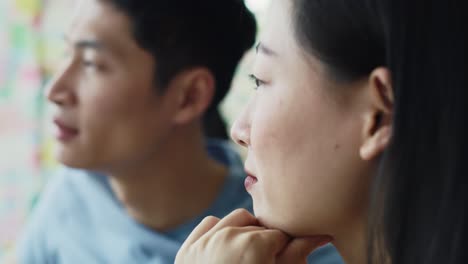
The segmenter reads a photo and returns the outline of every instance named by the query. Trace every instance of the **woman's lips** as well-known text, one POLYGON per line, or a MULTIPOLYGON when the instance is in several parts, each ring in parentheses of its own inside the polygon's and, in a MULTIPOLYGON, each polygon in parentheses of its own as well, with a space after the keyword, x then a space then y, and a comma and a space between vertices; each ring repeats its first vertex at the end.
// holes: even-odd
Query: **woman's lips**
POLYGON ((245 187, 248 192, 253 186, 253 185, 257 183, 258 179, 254 176, 248 173, 247 172, 247 176, 244 182, 245 187))
POLYGON ((64 123, 59 120, 54 120, 54 122, 56 125, 56 135, 55 135, 58 140, 62 142, 67 142, 71 140, 77 136, 78 134, 78 130, 69 126, 65 125, 64 123))

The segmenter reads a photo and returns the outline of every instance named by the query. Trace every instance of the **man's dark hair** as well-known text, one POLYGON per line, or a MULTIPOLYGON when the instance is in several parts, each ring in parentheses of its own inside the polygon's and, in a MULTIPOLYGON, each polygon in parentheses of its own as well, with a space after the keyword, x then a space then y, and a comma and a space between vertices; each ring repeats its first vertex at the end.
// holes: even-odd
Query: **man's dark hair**
POLYGON ((155 86, 159 88, 158 92, 163 92, 172 78, 180 72, 191 68, 200 66, 208 68, 214 75, 216 83, 216 90, 213 101, 205 115, 205 135, 212 136, 227 137, 225 128, 217 111, 218 105, 222 100, 231 86, 231 82, 237 66, 244 53, 254 45, 256 33, 256 23, 254 17, 241 0, 106 0, 125 13, 130 19, 134 36, 138 44, 153 55, 156 61, 155 78, 155 86))

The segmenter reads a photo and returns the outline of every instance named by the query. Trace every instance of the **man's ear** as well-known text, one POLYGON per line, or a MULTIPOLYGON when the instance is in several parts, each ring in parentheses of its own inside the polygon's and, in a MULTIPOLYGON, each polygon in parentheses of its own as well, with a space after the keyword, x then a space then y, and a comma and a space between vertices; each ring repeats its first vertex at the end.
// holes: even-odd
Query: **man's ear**
POLYGON ((182 72, 173 78, 170 84, 177 92, 177 106, 173 121, 177 124, 184 124, 192 121, 197 118, 201 117, 212 102, 215 91, 215 79, 211 71, 202 67, 197 67, 182 72))
POLYGON ((366 111, 362 137, 363 140, 360 149, 360 155, 363 160, 371 160, 379 156, 385 149, 391 140, 392 132, 394 96, 390 70, 386 68, 380 67, 377 68, 370 74, 366 89, 369 106, 366 111))

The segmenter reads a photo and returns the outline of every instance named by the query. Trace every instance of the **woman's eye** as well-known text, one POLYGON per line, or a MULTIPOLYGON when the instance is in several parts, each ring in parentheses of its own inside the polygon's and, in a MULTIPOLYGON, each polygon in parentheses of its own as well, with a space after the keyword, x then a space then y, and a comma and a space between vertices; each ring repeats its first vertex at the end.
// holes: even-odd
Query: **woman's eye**
POLYGON ((254 83, 255 85, 255 89, 257 89, 261 86, 265 84, 265 82, 256 77, 254 74, 250 74, 249 77, 254 83))

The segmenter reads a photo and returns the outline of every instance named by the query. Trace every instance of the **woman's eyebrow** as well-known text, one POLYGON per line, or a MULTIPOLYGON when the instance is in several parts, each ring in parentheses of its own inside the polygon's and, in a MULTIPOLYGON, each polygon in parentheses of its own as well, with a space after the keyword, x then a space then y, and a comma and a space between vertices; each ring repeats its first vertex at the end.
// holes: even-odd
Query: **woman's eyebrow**
POLYGON ((255 49, 257 53, 263 53, 264 55, 276 57, 278 56, 278 53, 273 50, 265 45, 264 43, 260 42, 256 45, 255 49))

